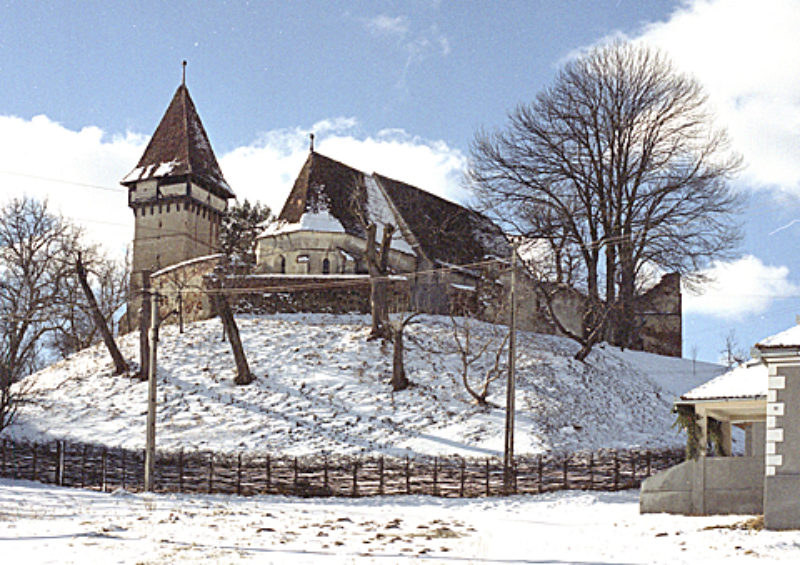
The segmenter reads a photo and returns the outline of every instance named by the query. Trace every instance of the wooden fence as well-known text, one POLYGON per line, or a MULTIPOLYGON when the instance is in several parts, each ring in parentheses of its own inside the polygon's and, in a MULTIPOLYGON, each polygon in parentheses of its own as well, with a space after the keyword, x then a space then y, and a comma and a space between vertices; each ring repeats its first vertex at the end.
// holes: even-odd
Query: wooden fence
MULTIPOLYGON (((503 463, 499 458, 424 457, 412 458, 373 456, 367 457, 326 455, 293 457, 264 454, 227 454, 179 451, 157 453, 155 483, 157 492, 218 493, 241 495, 276 494, 303 496, 344 496, 351 497, 408 494, 423 494, 446 497, 475 497, 503 495, 503 463)), ((120 488, 132 491, 143 491, 144 452, 61 441, 40 444, 3 439, 0 443, 0 477, 31 480, 66 486, 104 490, 120 488)), ((513 473, 515 494, 528 494, 570 489, 614 491, 639 486, 644 478, 684 460, 684 449, 651 450, 608 450, 516 458, 513 473)))

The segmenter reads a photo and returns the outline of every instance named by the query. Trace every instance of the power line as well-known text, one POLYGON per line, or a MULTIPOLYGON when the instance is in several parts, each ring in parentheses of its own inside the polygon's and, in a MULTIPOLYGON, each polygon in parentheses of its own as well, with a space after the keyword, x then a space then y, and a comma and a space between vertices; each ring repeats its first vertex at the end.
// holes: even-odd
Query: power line
POLYGON ((122 188, 105 186, 82 182, 43 176, 17 172, 0 170, 0 174, 44 181, 83 187, 92 189, 116 192, 126 192, 126 189, 122 188))

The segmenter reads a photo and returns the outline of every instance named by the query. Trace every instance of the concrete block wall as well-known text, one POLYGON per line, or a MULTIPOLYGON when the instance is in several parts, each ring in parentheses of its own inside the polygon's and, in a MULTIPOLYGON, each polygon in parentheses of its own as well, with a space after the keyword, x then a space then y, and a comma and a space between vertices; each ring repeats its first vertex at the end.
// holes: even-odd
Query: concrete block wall
POLYGON ((800 528, 800 364, 769 364, 765 458, 765 488, 764 511, 766 528, 776 530, 800 528))

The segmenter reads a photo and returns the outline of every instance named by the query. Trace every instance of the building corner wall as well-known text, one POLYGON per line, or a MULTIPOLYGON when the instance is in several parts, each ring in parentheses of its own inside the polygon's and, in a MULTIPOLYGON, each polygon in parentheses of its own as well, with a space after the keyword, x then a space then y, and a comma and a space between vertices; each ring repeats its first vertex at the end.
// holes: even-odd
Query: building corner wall
POLYGON ((767 411, 764 498, 765 529, 773 530, 800 529, 800 360, 793 360, 792 364, 769 364, 767 411))

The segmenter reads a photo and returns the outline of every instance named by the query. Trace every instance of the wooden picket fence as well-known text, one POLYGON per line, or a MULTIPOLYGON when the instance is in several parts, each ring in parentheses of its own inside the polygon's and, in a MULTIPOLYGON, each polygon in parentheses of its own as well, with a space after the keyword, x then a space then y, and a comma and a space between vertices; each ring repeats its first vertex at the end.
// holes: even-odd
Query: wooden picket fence
MULTIPOLYGON (((503 495, 503 463, 497 458, 353 456, 325 455, 295 457, 264 454, 193 452, 178 451, 157 453, 155 483, 157 492, 216 493, 244 495, 277 494, 307 497, 320 496, 360 497, 382 495, 421 494, 445 497, 475 497, 503 495)), ((142 491, 144 482, 144 452, 62 441, 41 444, 3 439, 0 443, 0 477, 30 480, 59 485, 104 490, 121 488, 131 491, 142 491)), ((516 458, 513 470, 514 494, 532 494, 568 489, 615 491, 639 486, 644 478, 685 460, 683 449, 655 450, 606 450, 516 458)))

